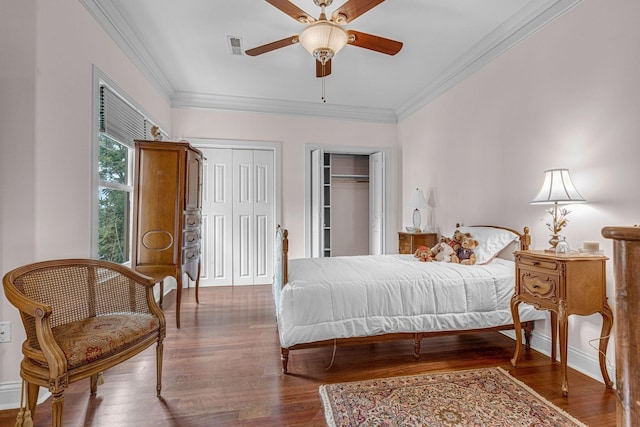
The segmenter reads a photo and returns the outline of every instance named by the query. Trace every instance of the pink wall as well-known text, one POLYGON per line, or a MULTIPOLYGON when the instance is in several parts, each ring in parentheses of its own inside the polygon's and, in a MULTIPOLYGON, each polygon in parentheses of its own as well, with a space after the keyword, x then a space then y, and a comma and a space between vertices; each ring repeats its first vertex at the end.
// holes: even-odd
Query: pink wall
MULTIPOLYGON (((409 209, 401 208, 413 187, 434 188, 438 195, 437 224, 450 229, 457 220, 467 223, 490 222, 516 227, 531 226, 535 247, 542 247, 547 238, 543 208, 527 204, 538 188, 544 168, 568 167, 587 204, 575 206, 565 235, 575 249, 583 240, 599 240, 610 255, 610 243, 600 238, 601 226, 638 223, 640 191, 637 187, 640 123, 638 76, 640 72, 640 31, 635 20, 640 14, 640 3, 635 0, 609 2, 585 1, 398 125, 392 125, 229 112, 179 109, 173 111, 77 0, 40 1, 24 0, 5 4, 0 19, 0 45, 5 55, 0 72, 1 151, 0 270, 4 272, 23 263, 46 258, 90 255, 92 130, 92 67, 93 63, 128 93, 175 136, 280 142, 282 147, 282 223, 292 231, 291 256, 303 256, 304 216, 304 144, 392 147, 392 204, 397 227, 411 223, 409 209)), ((0 319, 13 321, 13 342, 0 345, 0 384, 17 381, 21 342, 24 338, 16 311, 3 299, 0 303, 0 319)), ((585 341, 599 336, 600 318, 571 318, 570 345, 592 358, 597 357, 585 341)), ((612 275, 609 271, 609 293, 612 297, 612 275)))
MULTIPOLYGON (((419 182, 436 190, 439 202, 436 223, 445 230, 451 230, 457 220, 470 225, 476 223, 497 223, 521 229, 525 225, 531 228, 534 248, 544 248, 548 239, 544 207, 527 204, 539 189, 545 168, 569 167, 575 186, 587 200, 587 204, 570 206, 569 224, 564 233, 572 247, 577 250, 586 239, 600 241, 600 246, 611 257, 611 242, 601 238, 600 231, 603 226, 637 224, 640 201, 640 169, 637 164, 640 153, 640 86, 637 82, 640 75, 640 28, 637 24, 640 8, 638 0, 620 0, 613 2, 585 1, 512 49, 399 125, 399 141, 403 155, 402 189, 404 197, 408 197, 409 188, 419 182)), ((601 320, 598 315, 585 318, 573 316, 570 321, 570 345, 595 358, 598 353, 587 344, 588 340, 599 336, 601 320)), ((608 296, 613 301, 613 276, 610 261, 608 275, 608 296)), ((410 212, 406 208, 403 213, 404 223, 410 222, 410 212)))
MULTIPOLYGON (((2 95, 0 99, 2 123, 0 134, 2 138, 0 162, 2 177, 2 206, 0 220, 0 270, 4 273, 19 265, 43 259, 91 256, 92 152, 96 136, 92 134, 93 73, 92 68, 94 64, 141 105, 153 117, 167 127, 171 121, 171 108, 77 0, 44 1, 23 0, 2 4, 0 45, 4 55, 0 69, 2 95)), ((3 297, 0 303, 0 320, 12 322, 12 342, 0 345, 0 384, 19 380, 20 347, 25 337, 17 311, 3 297)))
MULTIPOLYGON (((282 151, 282 225, 289 230, 290 246, 290 257, 295 258, 304 256, 304 213, 305 199, 304 176, 304 144, 312 144, 392 148, 390 171, 394 174, 392 178, 391 206, 397 206, 397 176, 399 169, 399 154, 395 151, 396 135, 396 125, 324 119, 318 119, 235 112, 223 112, 198 109, 176 109, 173 113, 173 125, 174 135, 179 138, 215 138, 225 140, 265 141, 281 142, 282 151)), ((396 210, 391 208, 392 225, 396 223, 396 210)), ((388 230, 387 235, 393 236, 394 230, 388 230)))

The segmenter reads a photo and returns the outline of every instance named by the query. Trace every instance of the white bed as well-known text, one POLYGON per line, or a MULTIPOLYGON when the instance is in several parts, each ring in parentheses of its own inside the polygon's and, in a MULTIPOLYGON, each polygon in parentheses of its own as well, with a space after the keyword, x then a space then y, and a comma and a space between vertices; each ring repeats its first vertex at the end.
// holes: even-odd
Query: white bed
MULTIPOLYGON (((365 338, 372 340, 394 338, 414 339, 415 356, 419 358, 421 338, 431 335, 457 333, 481 330, 513 329, 510 302, 514 289, 515 268, 512 258, 513 250, 529 245, 528 229, 523 235, 512 230, 486 227, 466 227, 482 243, 478 253, 479 263, 473 266, 440 262, 421 262, 412 255, 391 255, 296 259, 287 262, 287 232, 280 230, 276 253, 281 254, 276 266, 274 290, 278 328, 282 351, 283 371, 287 372, 289 350, 334 344, 338 341, 352 341, 365 338)), ((545 318, 545 313, 525 304, 519 308, 528 343, 534 320, 545 318)))

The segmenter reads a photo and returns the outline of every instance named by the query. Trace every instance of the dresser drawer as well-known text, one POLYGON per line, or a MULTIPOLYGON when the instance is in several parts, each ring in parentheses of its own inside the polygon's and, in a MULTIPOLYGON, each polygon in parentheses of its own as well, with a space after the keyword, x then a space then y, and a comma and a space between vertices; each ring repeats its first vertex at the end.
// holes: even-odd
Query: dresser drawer
POLYGON ((200 233, 200 229, 187 229, 183 231, 183 246, 185 247, 189 247, 195 245, 199 243, 201 238, 200 233))
POLYGON ((184 248, 182 252, 183 253, 182 264, 186 264, 196 260, 198 259, 200 252, 200 245, 198 244, 187 248, 184 248))
POLYGON ((184 226, 189 228, 192 227, 199 227, 201 223, 201 217, 199 213, 195 212, 190 212, 192 213, 186 213, 184 216, 184 226))

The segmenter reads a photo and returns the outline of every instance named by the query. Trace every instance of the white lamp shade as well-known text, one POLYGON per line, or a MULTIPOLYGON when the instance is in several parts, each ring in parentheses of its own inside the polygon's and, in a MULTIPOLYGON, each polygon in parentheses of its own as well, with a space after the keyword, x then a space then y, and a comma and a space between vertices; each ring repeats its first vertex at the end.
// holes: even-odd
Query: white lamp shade
POLYGON ((344 29, 332 22, 320 20, 306 27, 299 36, 299 42, 312 56, 315 50, 320 49, 330 50, 335 55, 348 43, 348 36, 344 29))
POLYGON ((532 204, 551 204, 556 202, 560 204, 575 203, 581 203, 586 201, 577 190, 571 180, 568 169, 551 169, 544 172, 544 181, 538 193, 530 202, 532 204))
POLYGON ((408 207, 414 209, 423 209, 429 207, 429 206, 424 196, 423 191, 416 188, 412 193, 409 200, 408 207))

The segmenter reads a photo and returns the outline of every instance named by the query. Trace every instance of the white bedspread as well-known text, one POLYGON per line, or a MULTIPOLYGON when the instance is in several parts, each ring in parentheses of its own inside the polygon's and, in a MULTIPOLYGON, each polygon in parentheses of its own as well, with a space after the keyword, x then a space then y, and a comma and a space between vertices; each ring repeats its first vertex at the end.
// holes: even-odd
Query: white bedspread
MULTIPOLYGON (((301 259, 289 260, 288 282, 280 291, 276 302, 278 326, 282 347, 328 339, 378 335, 387 333, 462 330, 513 324, 509 303, 514 291, 514 262, 497 258, 486 265, 465 265, 436 262, 420 262, 412 255, 383 255, 301 259)), ((546 314, 522 303, 519 308, 521 321, 544 319, 546 314)))

